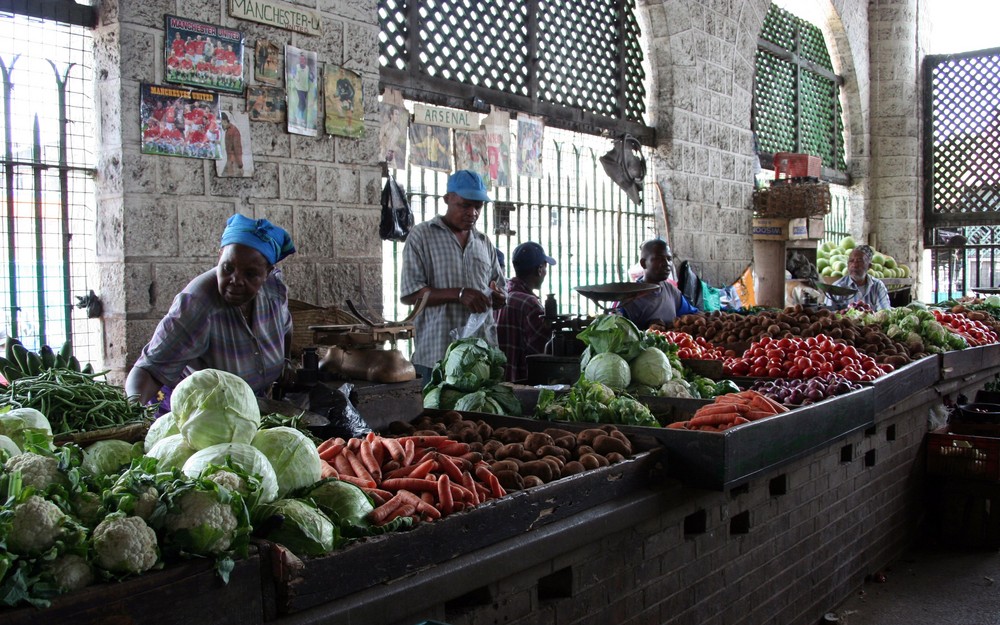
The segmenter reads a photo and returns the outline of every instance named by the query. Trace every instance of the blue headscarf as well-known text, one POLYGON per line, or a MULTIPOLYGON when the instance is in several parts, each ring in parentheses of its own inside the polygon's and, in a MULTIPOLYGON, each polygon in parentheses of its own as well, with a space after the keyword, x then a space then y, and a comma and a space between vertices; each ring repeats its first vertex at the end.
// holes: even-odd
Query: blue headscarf
POLYGON ((238 214, 234 214, 227 221, 227 225, 221 237, 220 247, 235 243, 244 245, 255 249, 263 255, 270 265, 274 265, 283 258, 295 252, 294 245, 289 234, 283 229, 264 219, 253 220, 238 214))

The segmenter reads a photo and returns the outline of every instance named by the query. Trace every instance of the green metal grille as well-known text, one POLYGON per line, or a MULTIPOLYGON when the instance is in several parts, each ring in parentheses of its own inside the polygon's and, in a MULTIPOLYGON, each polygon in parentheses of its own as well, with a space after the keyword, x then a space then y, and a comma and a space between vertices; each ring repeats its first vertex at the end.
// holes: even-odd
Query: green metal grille
POLYGON ((551 107, 565 107, 608 120, 642 125, 645 112, 645 74, 634 0, 591 0, 585 3, 568 0, 378 0, 378 13, 381 21, 380 52, 383 84, 402 89, 407 98, 428 101, 447 93, 455 100, 435 103, 470 108, 474 96, 484 102, 551 117, 570 117, 551 107))
POLYGON ((772 155, 777 152, 801 152, 821 157, 825 167, 839 171, 846 170, 843 133, 843 112, 839 100, 839 78, 833 74, 831 59, 821 32, 817 27, 772 4, 765 20, 756 57, 757 63, 754 93, 754 127, 762 153, 772 155))

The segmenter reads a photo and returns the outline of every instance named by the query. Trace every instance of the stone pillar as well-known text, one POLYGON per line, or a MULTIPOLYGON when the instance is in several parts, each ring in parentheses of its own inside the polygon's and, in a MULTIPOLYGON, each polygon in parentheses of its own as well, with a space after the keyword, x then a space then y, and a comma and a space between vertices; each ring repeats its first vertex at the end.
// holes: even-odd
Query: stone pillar
POLYGON ((918 14, 920 0, 873 0, 869 6, 871 85, 871 176, 868 230, 870 241, 881 251, 910 266, 917 273, 922 239, 921 154, 921 112, 920 65, 922 56, 919 41, 918 14))

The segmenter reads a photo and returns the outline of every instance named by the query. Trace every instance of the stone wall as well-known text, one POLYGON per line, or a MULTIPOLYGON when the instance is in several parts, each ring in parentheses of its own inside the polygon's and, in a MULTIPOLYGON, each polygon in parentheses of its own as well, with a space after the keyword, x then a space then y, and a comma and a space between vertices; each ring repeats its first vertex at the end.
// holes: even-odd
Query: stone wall
MULTIPOLYGON (((99 212, 99 261, 102 267, 106 365, 120 373, 135 359, 177 292, 192 278, 216 263, 219 239, 227 217, 236 212, 256 218, 267 218, 290 231, 299 252, 281 263, 292 297, 311 303, 343 306, 346 299, 363 300, 381 308, 381 242, 377 235, 381 170, 376 160, 378 77, 376 0, 297 2, 320 12, 323 26, 320 37, 301 34, 229 17, 227 0, 152 0, 145 2, 110 0, 100 3, 100 24, 95 33, 100 151, 98 180, 99 212), (317 52, 321 65, 342 65, 362 75, 366 132, 361 140, 324 135, 313 137, 289 134, 283 123, 250 122, 255 172, 252 178, 218 178, 214 161, 140 154, 138 101, 140 83, 164 84, 164 14, 176 15, 240 30, 245 33, 245 80, 253 84, 253 48, 259 37, 317 52)), ((243 97, 222 95, 222 106, 245 111, 243 97)))

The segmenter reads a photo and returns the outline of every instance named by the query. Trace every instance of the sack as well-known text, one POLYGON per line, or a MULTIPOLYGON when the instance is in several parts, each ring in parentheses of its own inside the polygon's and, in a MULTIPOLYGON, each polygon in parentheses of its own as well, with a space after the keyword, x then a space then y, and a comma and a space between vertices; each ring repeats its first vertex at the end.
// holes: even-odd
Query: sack
POLYGON ((616 183, 625 190, 628 197, 636 204, 641 204, 641 185, 646 174, 646 162, 641 150, 641 145, 637 139, 626 133, 613 143, 613 149, 599 159, 608 176, 616 183))
POLYGON ((381 201, 382 211, 379 231, 381 239, 401 242, 405 240, 414 223, 414 218, 404 192, 390 173, 382 192, 381 201))

